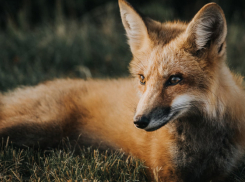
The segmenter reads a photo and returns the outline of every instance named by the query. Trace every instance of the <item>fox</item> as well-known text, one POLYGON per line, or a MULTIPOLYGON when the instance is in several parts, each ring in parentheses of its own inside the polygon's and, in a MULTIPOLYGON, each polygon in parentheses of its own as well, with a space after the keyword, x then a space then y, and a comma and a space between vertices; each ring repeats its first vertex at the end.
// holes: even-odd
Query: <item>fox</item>
POLYGON ((62 138, 67 137, 76 144, 83 146, 93 146, 105 149, 109 148, 113 150, 119 149, 144 161, 149 168, 149 181, 154 179, 154 169, 159 169, 157 181, 172 182, 192 182, 227 181, 228 177, 242 161, 245 153, 245 96, 242 77, 231 72, 226 63, 226 44, 227 26, 224 13, 220 6, 215 3, 210 3, 201 8, 189 23, 179 21, 162 23, 144 16, 126 0, 118 0, 121 18, 128 39, 128 43, 133 56, 129 67, 132 77, 117 79, 58 79, 41 83, 36 86, 19 87, 12 91, 5 92, 0 95, 0 138, 8 138, 17 146, 33 146, 37 144, 42 148, 56 147, 62 138))

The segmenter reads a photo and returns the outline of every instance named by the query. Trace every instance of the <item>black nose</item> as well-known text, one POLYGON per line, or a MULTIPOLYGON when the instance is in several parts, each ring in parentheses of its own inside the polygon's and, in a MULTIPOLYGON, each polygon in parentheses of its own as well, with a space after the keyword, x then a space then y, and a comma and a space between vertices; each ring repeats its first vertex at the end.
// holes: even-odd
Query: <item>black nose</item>
POLYGON ((150 121, 147 117, 143 116, 137 116, 134 122, 134 123, 137 128, 143 129, 147 127, 150 121))

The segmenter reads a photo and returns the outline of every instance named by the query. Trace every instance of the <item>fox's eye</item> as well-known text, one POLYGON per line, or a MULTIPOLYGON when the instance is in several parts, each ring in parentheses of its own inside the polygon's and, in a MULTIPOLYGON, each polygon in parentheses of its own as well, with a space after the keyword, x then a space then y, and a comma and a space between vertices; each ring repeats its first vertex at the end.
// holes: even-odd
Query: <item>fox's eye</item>
POLYGON ((175 85, 179 83, 182 79, 182 77, 180 76, 171 76, 167 82, 167 85, 171 85, 169 86, 174 85, 175 85))
POLYGON ((140 83, 141 85, 145 85, 146 81, 145 82, 145 77, 143 75, 139 75, 140 77, 140 83))

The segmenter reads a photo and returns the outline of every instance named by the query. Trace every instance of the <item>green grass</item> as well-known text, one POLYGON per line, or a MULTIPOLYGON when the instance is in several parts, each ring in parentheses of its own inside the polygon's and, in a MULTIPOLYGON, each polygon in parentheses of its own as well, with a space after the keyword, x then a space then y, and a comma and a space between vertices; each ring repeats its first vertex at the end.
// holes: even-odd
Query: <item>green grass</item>
MULTIPOLYGON (((56 16, 53 21, 45 22, 34 27, 30 28, 25 17, 25 11, 18 12, 18 22, 7 20, 8 25, 6 30, 0 30, 0 90, 3 91, 9 90, 21 85, 34 85, 42 81, 49 80, 54 78, 71 77, 88 78, 90 74, 94 77, 123 77, 129 75, 127 67, 132 55, 126 42, 125 33, 119 16, 117 3, 108 3, 107 5, 97 8, 90 12, 85 14, 81 19, 68 19, 63 16, 61 12, 57 10, 56 16)), ((118 151, 114 152, 101 152, 95 149, 89 148, 82 148, 77 156, 68 145, 61 145, 58 149, 54 149, 49 151, 35 150, 31 148, 19 149, 9 144, 3 146, 0 150, 0 181, 59 181, 76 180, 80 181, 83 179, 94 181, 146 181, 145 168, 143 163, 134 158, 125 156, 122 152, 118 151)), ((236 24, 228 22, 227 54, 229 67, 245 76, 245 37, 243 24, 236 24)), ((171 20, 175 19, 174 14, 171 9, 158 6, 156 3, 140 8, 151 16, 160 20, 171 20)), ((230 177, 235 181, 239 182, 245 181, 245 164, 237 168, 237 171, 230 177)))

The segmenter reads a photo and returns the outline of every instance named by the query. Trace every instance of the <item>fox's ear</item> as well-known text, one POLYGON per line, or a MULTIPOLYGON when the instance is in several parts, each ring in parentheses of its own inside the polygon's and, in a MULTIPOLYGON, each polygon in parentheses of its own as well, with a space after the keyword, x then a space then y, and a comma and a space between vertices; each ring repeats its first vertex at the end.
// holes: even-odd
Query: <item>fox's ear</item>
POLYGON ((196 51, 209 47, 210 45, 215 46, 213 47, 218 49, 216 49, 218 53, 222 52, 223 47, 227 33, 227 28, 225 16, 220 6, 219 6, 215 3, 210 3, 206 5, 195 15, 195 16, 189 24, 187 28, 186 32, 188 36, 188 40, 194 47, 196 51))
POLYGON ((119 0, 118 3, 119 1, 120 12, 123 24, 127 34, 128 40, 132 53, 134 53, 140 50, 147 41, 149 41, 148 33, 147 28, 144 22, 142 17, 137 12, 126 0, 119 0))

